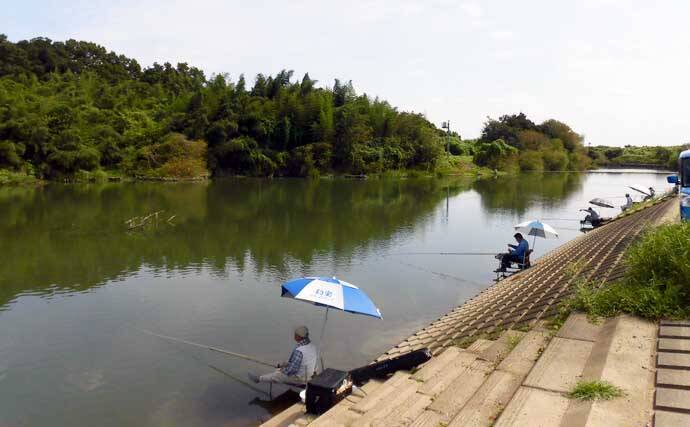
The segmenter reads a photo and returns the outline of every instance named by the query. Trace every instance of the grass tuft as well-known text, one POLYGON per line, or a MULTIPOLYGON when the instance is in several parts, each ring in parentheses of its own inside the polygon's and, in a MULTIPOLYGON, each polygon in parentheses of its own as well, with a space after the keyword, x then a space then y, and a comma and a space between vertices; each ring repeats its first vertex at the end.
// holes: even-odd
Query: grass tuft
POLYGON ((572 390, 568 393, 568 397, 574 399, 590 401, 595 400, 610 400, 623 395, 624 394, 622 390, 609 382, 600 380, 594 381, 579 381, 572 390))
POLYGON ((520 342, 522 337, 517 335, 512 335, 508 337, 508 350, 509 352, 513 350, 519 343, 520 342))

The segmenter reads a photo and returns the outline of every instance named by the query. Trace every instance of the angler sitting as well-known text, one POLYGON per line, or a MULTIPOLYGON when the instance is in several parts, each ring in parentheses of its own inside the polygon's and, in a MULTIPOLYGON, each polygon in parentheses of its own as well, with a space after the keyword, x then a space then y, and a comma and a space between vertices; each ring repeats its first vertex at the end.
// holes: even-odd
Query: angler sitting
POLYGON ((278 364, 276 371, 260 376, 250 372, 248 375, 249 379, 257 383, 261 382, 278 383, 293 385, 303 385, 307 383, 315 373, 317 369, 317 361, 318 357, 316 348, 311 342, 309 338, 309 330, 304 326, 300 326, 294 330, 294 339, 297 343, 291 354, 287 363, 278 364))
POLYGON ((522 233, 516 233, 514 236, 518 244, 516 245, 508 244, 509 249, 508 253, 500 254, 501 266, 496 272, 505 272, 508 267, 514 262, 522 265, 529 253, 529 246, 527 240, 523 238, 522 233))
POLYGON ((625 195, 626 201, 626 203, 620 207, 623 212, 633 207, 633 201, 630 195, 626 193, 625 195))
POLYGON ((601 225, 602 219, 599 215, 593 208, 589 207, 586 209, 580 209, 580 211, 583 211, 588 213, 588 214, 581 223, 589 223, 594 227, 601 225))

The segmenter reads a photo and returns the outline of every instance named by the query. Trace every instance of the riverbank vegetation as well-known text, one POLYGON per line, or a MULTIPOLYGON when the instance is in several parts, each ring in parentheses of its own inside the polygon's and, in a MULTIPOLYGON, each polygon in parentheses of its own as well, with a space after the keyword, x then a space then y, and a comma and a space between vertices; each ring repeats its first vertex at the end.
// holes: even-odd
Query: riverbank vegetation
POLYGON ((510 172, 523 171, 550 171, 583 170, 591 166, 591 160, 587 155, 583 143, 584 138, 575 132, 567 125, 556 120, 549 120, 537 125, 521 113, 516 115, 504 115, 497 120, 489 119, 485 124, 480 139, 476 142, 473 153, 475 163, 480 166, 485 166, 510 172))
POLYGON ((202 71, 183 63, 173 66, 169 63, 143 68, 133 59, 107 51, 96 44, 71 40, 63 43, 40 38, 12 43, 0 35, 0 167, 51 179, 71 178, 80 172, 101 170, 130 176, 153 177, 168 176, 186 178, 210 175, 295 176, 314 176, 326 172, 360 174, 395 169, 433 169, 443 150, 440 131, 420 114, 401 112, 384 101, 355 93, 352 83, 336 80, 332 88, 322 88, 307 74, 295 81, 292 71, 282 71, 274 76, 257 75, 252 86, 242 75, 234 82, 226 75, 217 75, 207 79, 202 71))
POLYGON ((638 147, 626 145, 625 147, 616 147, 600 146, 588 147, 587 154, 592 160, 593 165, 597 167, 644 167, 677 170, 678 156, 681 151, 690 148, 690 145, 662 147, 660 146, 646 146, 638 147))
POLYGON ((111 178, 184 179, 231 175, 317 177, 324 174, 379 174, 384 172, 405 175, 430 174, 492 174, 494 170, 513 172, 520 170, 579 170, 588 167, 589 158, 583 154, 582 137, 560 122, 551 119, 537 126, 522 114, 489 119, 479 140, 462 140, 457 133, 447 134, 419 114, 399 111, 385 101, 355 92, 352 82, 337 81, 325 88, 307 74, 298 80, 286 69, 273 76, 260 74, 250 83, 241 74, 235 81, 225 74, 206 77, 202 71, 185 63, 157 64, 142 68, 136 60, 109 51, 93 43, 71 40, 57 43, 43 37, 14 43, 0 34, 0 168, 14 175, 56 180, 106 180, 111 178), (443 155, 449 144, 451 156, 443 155))
POLYGON ((592 316, 612 317, 622 313, 631 313, 645 318, 656 319, 667 317, 678 318, 690 316, 690 265, 688 261, 690 254, 690 222, 664 225, 649 231, 625 253, 628 270, 624 279, 618 282, 598 288, 588 284, 582 284, 578 287, 575 297, 566 305, 570 309, 581 310, 592 316))

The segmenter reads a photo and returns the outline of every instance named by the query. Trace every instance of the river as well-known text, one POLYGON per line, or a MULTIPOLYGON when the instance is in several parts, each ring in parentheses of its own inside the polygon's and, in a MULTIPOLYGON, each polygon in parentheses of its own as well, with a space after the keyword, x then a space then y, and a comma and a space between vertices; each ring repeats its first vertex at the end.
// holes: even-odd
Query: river
MULTIPOLYGON (((0 187, 0 426, 218 426, 255 425, 270 415, 263 386, 253 390, 230 376, 245 380, 247 370, 262 371, 261 366, 193 347, 168 342, 139 332, 146 329, 275 361, 286 358, 292 346, 291 329, 304 323, 318 336, 324 310, 280 296, 280 282, 305 275, 336 276, 362 287, 382 310, 383 320, 331 311, 323 347, 326 365, 347 370, 364 364, 492 283, 497 261, 490 256, 411 255, 404 252, 502 251, 512 238, 514 223, 541 218, 559 231, 559 240, 536 240, 535 258, 580 234, 578 210, 594 197, 608 197, 620 205, 627 185, 638 184, 666 191, 665 175, 648 171, 599 171, 588 173, 552 173, 476 181, 464 179, 358 180, 227 179, 201 183, 152 183, 73 185, 52 184, 36 188, 0 187), (162 210, 157 223, 129 231, 125 220, 162 210)), ((601 209, 604 216, 616 215, 617 210, 601 209)))

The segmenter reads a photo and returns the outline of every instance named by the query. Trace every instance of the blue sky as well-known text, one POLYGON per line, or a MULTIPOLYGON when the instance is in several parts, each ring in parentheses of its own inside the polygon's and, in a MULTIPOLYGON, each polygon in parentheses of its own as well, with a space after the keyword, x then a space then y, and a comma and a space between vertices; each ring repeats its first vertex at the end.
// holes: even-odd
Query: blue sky
POLYGON ((352 80, 358 91, 385 99, 402 109, 421 112, 437 124, 450 118, 452 128, 468 138, 478 136, 485 118, 523 111, 537 123, 553 117, 569 124, 593 145, 672 145, 690 142, 690 3, 686 0, 650 2, 633 0, 527 1, 350 1, 235 1, 223 0, 171 1, 0 1, 0 29, 13 41, 40 36, 58 40, 72 38, 92 41, 136 59, 143 65, 159 62, 188 62, 210 73, 227 72, 234 81, 243 72, 251 82, 256 73, 275 73, 284 68, 294 70, 299 79, 305 71, 322 84, 331 86, 334 78, 352 80))

